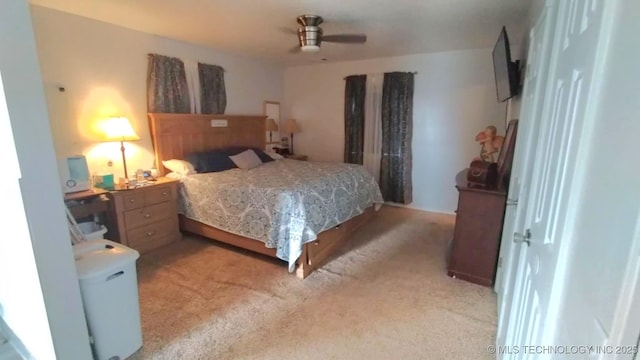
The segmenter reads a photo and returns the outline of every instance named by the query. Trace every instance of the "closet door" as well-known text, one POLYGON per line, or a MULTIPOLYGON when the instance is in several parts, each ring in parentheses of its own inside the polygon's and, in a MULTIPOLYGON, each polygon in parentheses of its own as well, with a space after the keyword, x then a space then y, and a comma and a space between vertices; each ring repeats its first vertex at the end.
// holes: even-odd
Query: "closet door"
MULTIPOLYGON (((539 118, 540 126, 539 140, 533 158, 533 175, 530 188, 527 192, 527 201, 518 205, 517 212, 524 212, 524 226, 516 230, 512 238, 521 248, 515 280, 514 297, 510 311, 505 344, 513 346, 552 344, 556 332, 561 325, 558 321, 558 312, 565 280, 563 271, 572 255, 562 250, 569 248, 573 239, 568 235, 572 225, 568 206, 572 195, 577 191, 573 186, 577 181, 576 164, 579 152, 584 149, 580 142, 584 125, 593 115, 591 110, 596 98, 595 64, 597 56, 607 53, 606 40, 612 34, 601 31, 605 1, 568 0, 563 2, 551 1, 549 16, 558 15, 554 31, 549 74, 546 80, 546 90, 539 118)), ((517 353, 505 354, 505 359, 539 359, 545 357, 540 354, 522 351, 517 353)), ((604 339, 591 338, 592 344, 601 344, 604 339)))
POLYGON ((501 246, 496 277, 496 284, 495 288, 498 295, 498 321, 497 344, 504 345, 507 326, 510 318, 509 313, 513 300, 519 294, 514 294, 515 275, 520 255, 521 247, 512 242, 514 229, 522 229, 524 220, 524 211, 517 211, 525 207, 527 200, 527 194, 530 187, 533 169, 533 159, 539 139, 540 115, 542 108, 542 100, 545 96, 553 32, 556 19, 556 8, 552 9, 544 7, 529 35, 529 48, 528 52, 521 110, 512 172, 502 233, 501 246))

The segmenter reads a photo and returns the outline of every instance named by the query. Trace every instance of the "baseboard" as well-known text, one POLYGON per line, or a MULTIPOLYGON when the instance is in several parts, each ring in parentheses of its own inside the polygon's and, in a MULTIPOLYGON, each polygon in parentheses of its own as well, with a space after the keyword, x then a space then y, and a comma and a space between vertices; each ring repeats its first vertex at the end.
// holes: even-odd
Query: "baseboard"
POLYGON ((406 205, 402 204, 395 203, 389 202, 385 202, 385 205, 402 208, 406 208, 419 211, 437 214, 445 215, 449 215, 456 216, 455 212, 448 212, 440 210, 426 209, 428 208, 417 207, 411 204, 406 205))
POLYGON ((22 342, 13 332, 8 326, 0 315, 0 359, 22 359, 29 360, 34 359, 28 351, 22 342))

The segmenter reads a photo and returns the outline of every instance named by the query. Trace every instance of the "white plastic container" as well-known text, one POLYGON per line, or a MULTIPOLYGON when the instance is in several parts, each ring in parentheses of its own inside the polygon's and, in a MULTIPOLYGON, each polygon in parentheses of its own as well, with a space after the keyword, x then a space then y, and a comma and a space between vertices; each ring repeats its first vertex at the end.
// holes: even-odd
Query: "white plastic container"
POLYGON ((93 240, 104 239, 104 235, 107 231, 107 228, 103 225, 99 225, 92 221, 84 222, 78 223, 78 227, 86 239, 87 240, 93 240))
POLYGON ((137 351, 142 345, 142 339, 137 281, 136 260, 140 257, 138 252, 113 241, 102 239, 81 242, 73 246, 82 297, 90 335, 93 341, 93 348, 96 360, 125 359, 137 351))

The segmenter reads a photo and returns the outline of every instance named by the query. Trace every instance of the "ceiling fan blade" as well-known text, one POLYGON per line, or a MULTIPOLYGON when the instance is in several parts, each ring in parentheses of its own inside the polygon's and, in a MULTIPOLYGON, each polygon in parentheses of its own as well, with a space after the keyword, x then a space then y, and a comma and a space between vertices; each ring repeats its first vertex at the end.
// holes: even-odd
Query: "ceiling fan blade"
POLYGON ((322 35, 322 42, 347 43, 363 43, 367 41, 367 36, 363 34, 336 34, 334 35, 322 35))

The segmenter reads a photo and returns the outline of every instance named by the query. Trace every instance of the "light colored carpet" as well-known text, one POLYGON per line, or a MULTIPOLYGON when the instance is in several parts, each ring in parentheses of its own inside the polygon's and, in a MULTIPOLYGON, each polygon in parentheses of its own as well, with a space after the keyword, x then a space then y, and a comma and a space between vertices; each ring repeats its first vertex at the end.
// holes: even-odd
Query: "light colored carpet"
POLYGON ((138 262, 138 274, 144 346, 132 359, 459 359, 491 359, 485 348, 494 342, 496 326, 496 298, 492 289, 447 277, 445 255, 453 231, 454 217, 384 206, 372 222, 360 229, 329 263, 303 281, 288 273, 283 262, 187 235, 184 240, 142 256, 138 262))

